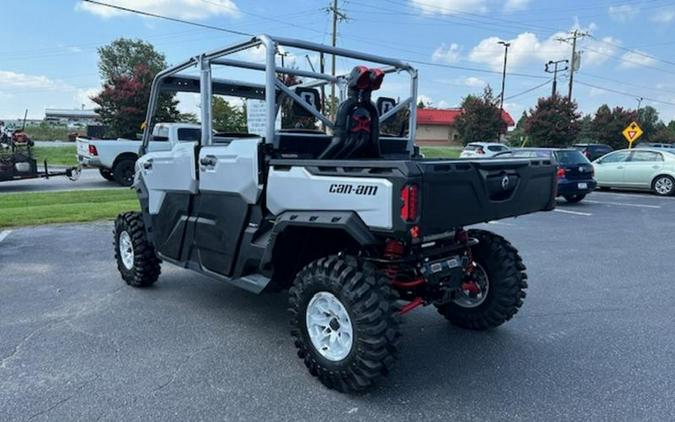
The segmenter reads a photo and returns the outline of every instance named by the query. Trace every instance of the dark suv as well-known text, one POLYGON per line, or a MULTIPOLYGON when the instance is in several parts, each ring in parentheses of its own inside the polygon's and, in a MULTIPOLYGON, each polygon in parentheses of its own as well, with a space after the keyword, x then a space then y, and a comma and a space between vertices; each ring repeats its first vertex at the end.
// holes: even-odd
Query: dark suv
POLYGON ((597 187, 597 183, 594 177, 594 168, 590 161, 578 149, 568 148, 561 149, 551 148, 519 148, 495 155, 495 158, 504 158, 508 157, 521 158, 554 158, 558 164, 557 176, 558 178, 558 186, 557 195, 562 196, 569 202, 575 203, 580 201, 597 187))
POLYGON ((581 152, 589 161, 593 161, 613 151, 613 148, 608 145, 604 144, 575 144, 573 147, 581 152))

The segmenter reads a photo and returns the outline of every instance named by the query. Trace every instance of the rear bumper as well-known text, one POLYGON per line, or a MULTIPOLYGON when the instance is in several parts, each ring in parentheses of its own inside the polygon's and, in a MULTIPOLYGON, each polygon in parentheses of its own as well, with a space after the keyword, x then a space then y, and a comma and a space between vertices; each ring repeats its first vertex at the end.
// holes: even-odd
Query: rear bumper
POLYGON ((583 194, 587 194, 591 192, 596 189, 597 183, 595 179, 586 179, 574 180, 560 179, 558 182, 558 196, 571 195, 583 194), (580 188, 578 184, 584 184, 585 183, 587 188, 580 188))
POLYGON ((101 160, 97 157, 89 157, 83 156, 78 154, 78 161, 81 166, 86 167, 102 167, 101 160))

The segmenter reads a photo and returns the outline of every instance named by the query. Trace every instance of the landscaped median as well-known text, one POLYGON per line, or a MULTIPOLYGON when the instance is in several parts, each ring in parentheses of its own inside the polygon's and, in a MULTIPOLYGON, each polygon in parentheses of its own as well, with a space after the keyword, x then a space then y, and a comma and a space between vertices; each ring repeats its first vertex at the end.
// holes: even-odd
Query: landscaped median
POLYGON ((114 219, 120 212, 139 209, 139 204, 136 192, 129 189, 86 190, 58 192, 20 193, 0 194, 0 228, 35 225, 54 223, 82 222, 114 219))

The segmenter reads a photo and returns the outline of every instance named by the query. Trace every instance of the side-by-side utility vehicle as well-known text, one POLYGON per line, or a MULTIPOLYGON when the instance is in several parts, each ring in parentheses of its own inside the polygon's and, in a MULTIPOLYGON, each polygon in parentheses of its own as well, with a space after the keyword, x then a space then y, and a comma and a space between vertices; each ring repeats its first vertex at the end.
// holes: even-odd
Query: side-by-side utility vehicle
POLYGON ((501 236, 481 229, 463 229, 468 225, 554 208, 557 164, 550 159, 434 160, 421 158, 415 146, 417 70, 398 60, 306 42, 262 35, 221 50, 203 54, 158 74, 153 83, 144 136, 136 167, 134 187, 139 197, 142 212, 121 213, 114 225, 115 258, 123 279, 131 286, 150 286, 159 278, 161 261, 187 268, 256 293, 288 289, 291 330, 298 353, 311 373, 327 386, 345 392, 363 391, 392 369, 399 344, 401 316, 422 305, 432 305, 455 326, 484 331, 510 320, 522 305, 527 285, 525 267, 515 247, 501 236), (148 152, 158 99, 163 92, 201 93, 201 130, 199 142, 178 142, 168 151, 148 152), (211 98, 214 94, 264 101, 264 125, 259 134, 216 133, 212 129, 211 98), (339 77, 302 69, 279 67, 274 58, 281 47, 335 55, 367 64, 339 77), (408 96, 385 106, 371 97, 390 73, 410 80, 408 96), (280 108, 289 103, 317 121, 313 128, 277 129, 274 123, 280 108), (260 73, 261 84, 212 77, 215 67, 260 73), (336 86, 340 102, 333 119, 324 115, 320 88, 328 83, 336 86), (380 135, 380 126, 401 113, 406 116, 408 129, 393 136, 380 135), (232 58, 233 54, 257 47, 266 49, 264 64, 232 58), (198 77, 184 72, 197 67, 198 77), (292 79, 298 83, 289 87, 284 82, 292 79))

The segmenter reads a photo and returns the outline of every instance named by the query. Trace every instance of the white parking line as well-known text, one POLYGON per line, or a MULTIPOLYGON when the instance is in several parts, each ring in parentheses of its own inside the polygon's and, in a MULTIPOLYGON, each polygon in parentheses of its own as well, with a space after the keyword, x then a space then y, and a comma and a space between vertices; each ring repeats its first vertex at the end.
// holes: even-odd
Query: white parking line
POLYGON ((590 200, 586 200, 585 202, 594 204, 609 205, 627 206, 630 207, 653 208, 658 209, 662 207, 659 205, 654 205, 636 204, 621 202, 600 201, 590 200))
POLYGON ((615 192, 598 191, 594 191, 593 194, 595 196, 604 196, 627 197, 647 199, 670 200, 674 200, 675 197, 671 196, 661 196, 649 193, 650 192, 640 193, 631 193, 619 191, 615 192))
POLYGON ((592 214, 590 213, 575 211, 568 210, 564 209, 557 208, 552 211, 563 213, 575 215, 586 216, 592 216, 592 214))
POLYGON ((11 232, 11 230, 5 230, 0 232, 0 242, 2 242, 11 232))

